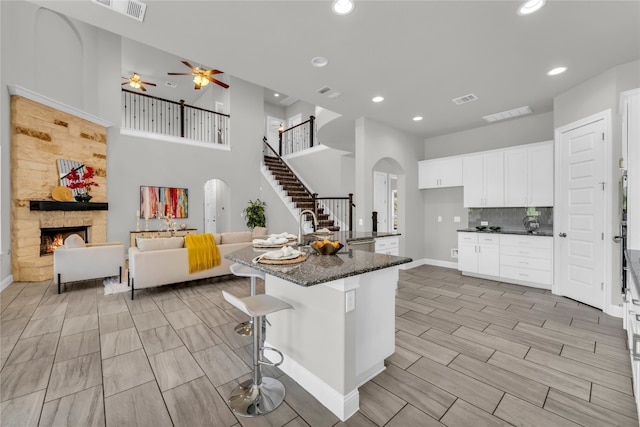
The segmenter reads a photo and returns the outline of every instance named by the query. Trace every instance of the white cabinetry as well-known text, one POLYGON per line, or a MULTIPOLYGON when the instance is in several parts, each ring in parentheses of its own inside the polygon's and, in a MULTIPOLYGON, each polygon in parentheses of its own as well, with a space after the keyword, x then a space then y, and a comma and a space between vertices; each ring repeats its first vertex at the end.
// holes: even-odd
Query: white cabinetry
POLYGON ((551 289, 553 273, 553 238, 545 236, 522 236, 518 235, 463 232, 458 232, 458 268, 463 274, 488 276, 495 280, 527 285, 547 289, 551 289))
POLYGON ((504 162, 503 151, 500 150, 463 157, 464 207, 500 207, 504 205, 504 162))
POLYGON ((503 235, 500 241, 500 276, 509 279, 538 283, 550 287, 552 283, 553 237, 533 236, 503 235))
POLYGON ((397 236, 392 236, 388 237, 381 237, 375 239, 375 252, 382 254, 399 256, 399 240, 397 236))
POLYGON ((553 206, 553 141, 543 142, 544 143, 531 144, 521 147, 504 150, 504 206, 511 207, 540 206, 553 206))
POLYGON ((449 157, 437 159, 425 160, 419 162, 419 189, 439 188, 461 186, 463 185, 462 178, 462 157, 449 157))
POLYGON ((640 296, 637 291, 639 285, 634 282, 633 276, 629 270, 627 273, 627 290, 624 300, 623 325, 627 332, 627 337, 632 369, 632 376, 633 390, 639 414, 640 414, 640 296))
POLYGON ((499 272, 500 263, 499 236, 497 235, 490 235, 479 233, 466 233, 462 232, 458 234, 458 270, 481 274, 498 276, 499 272))
POLYGON ((621 110, 623 114, 623 127, 622 131, 623 151, 623 159, 621 162, 627 170, 628 181, 627 198, 627 237, 628 235, 627 247, 633 249, 640 249, 640 89, 635 89, 621 93, 621 110))

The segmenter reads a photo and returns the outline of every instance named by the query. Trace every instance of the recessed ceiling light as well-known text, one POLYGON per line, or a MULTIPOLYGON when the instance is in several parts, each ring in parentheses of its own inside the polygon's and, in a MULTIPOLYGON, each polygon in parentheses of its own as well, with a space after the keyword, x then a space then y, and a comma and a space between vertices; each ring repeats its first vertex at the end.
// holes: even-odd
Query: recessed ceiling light
POLYGON ((328 63, 328 59, 324 57, 320 56, 318 56, 311 59, 311 64, 315 67, 323 67, 327 65, 328 63))
POLYGON ((547 75, 552 76, 557 75, 563 73, 567 70, 567 67, 557 67, 553 69, 549 71, 548 71, 547 75))
POLYGON ((278 97, 281 95, 278 93, 274 93, 273 97, 274 95, 274 97, 278 97))
POLYGON ((372 98, 372 101, 375 103, 379 103, 383 101, 384 99, 384 97, 380 96, 376 96, 372 98))
POLYGON ((419 121, 423 120, 423 117, 421 116, 416 116, 411 120, 415 121, 419 121))
POLYGON ((535 12, 544 6, 547 0, 528 0, 522 4, 518 10, 518 15, 527 15, 535 12))
POLYGON ((332 10, 335 14, 340 15, 345 15, 349 14, 353 11, 354 7, 354 2, 351 0, 334 0, 332 4, 332 10))

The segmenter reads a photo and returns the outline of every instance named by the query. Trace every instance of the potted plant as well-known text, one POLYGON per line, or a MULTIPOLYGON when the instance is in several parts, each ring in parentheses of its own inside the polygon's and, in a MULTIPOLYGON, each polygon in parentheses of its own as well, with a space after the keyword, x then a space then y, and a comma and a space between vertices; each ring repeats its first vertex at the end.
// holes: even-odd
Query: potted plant
POLYGON ((76 169, 72 169, 70 173, 66 177, 69 182, 66 186, 72 190, 76 190, 75 199, 79 202, 89 202, 92 197, 89 193, 90 188, 99 184, 91 180, 95 177, 95 172, 93 168, 89 166, 87 166, 85 171, 81 176, 76 169))
POLYGON ((248 201, 249 205, 245 208, 243 212, 245 216, 246 220, 247 227, 252 229, 256 227, 266 227, 266 222, 265 211, 266 203, 257 199, 254 201, 248 201))

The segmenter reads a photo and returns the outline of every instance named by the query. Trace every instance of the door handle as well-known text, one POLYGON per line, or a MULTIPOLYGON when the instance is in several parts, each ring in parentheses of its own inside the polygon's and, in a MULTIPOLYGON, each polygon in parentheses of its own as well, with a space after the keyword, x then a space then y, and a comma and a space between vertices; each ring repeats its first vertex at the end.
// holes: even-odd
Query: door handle
POLYGON ((613 239, 614 242, 618 243, 622 240, 622 236, 614 236, 613 239))
POLYGON ((561 233, 559 233, 559 237, 563 237, 563 238, 567 236, 567 234, 563 232, 561 233))

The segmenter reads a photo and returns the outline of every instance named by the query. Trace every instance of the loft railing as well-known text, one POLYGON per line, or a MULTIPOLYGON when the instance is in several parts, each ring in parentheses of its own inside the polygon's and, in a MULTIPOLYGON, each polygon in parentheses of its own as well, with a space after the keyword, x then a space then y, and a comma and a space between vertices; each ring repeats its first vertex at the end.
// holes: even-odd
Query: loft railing
MULTIPOLYGON (((353 194, 349 192, 348 196, 338 197, 319 197, 318 194, 311 191, 300 180, 300 183, 306 192, 312 196, 313 202, 313 210, 317 218, 319 211, 329 215, 329 219, 333 221, 343 231, 353 231, 353 209, 355 205, 353 202, 353 194)), ((293 175, 297 175, 267 141, 266 136, 263 140, 263 155, 278 158, 281 162, 293 175)))
POLYGON ((283 156, 307 149, 314 146, 315 126, 315 116, 310 116, 308 120, 292 127, 287 129, 283 129, 279 131, 279 155, 283 156))
POLYGON ((176 102, 128 90, 122 88, 122 127, 134 130, 190 139, 203 142, 228 145, 228 140, 230 121, 230 115, 216 112, 185 104, 183 100, 176 102))

